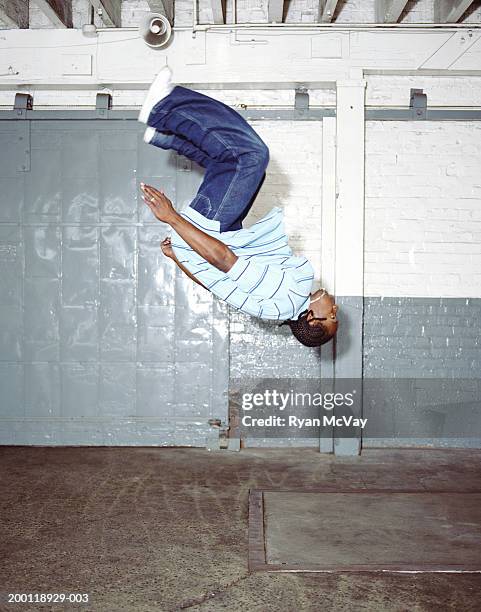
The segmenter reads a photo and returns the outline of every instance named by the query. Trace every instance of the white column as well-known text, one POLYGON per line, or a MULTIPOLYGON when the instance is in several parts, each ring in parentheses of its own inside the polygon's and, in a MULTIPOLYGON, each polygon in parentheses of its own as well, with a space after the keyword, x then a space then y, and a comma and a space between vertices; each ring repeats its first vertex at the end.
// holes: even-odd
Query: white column
MULTIPOLYGON (((335 270, 335 286, 336 300, 340 307, 339 316, 340 325, 336 340, 335 357, 335 375, 336 381, 343 378, 353 379, 358 390, 352 412, 355 417, 361 416, 362 406, 362 368, 363 358, 362 329, 363 313, 364 203, 365 128, 364 119, 366 81, 361 78, 362 74, 355 73, 352 79, 337 82, 337 107, 336 162, 337 184, 335 270)), ((334 446, 335 454, 358 454, 360 450, 360 431, 356 430, 349 438, 337 436, 335 431, 334 446)))
POLYGON ((341 296, 363 296, 363 287, 364 179, 365 134, 364 115, 364 105, 366 81, 341 81, 337 83, 337 147, 336 164, 338 193, 336 211, 336 295, 341 296))
MULTIPOLYGON (((322 122, 322 196, 321 231, 321 284, 330 292, 335 294, 335 243, 336 237, 335 233, 336 223, 336 119, 332 117, 325 117, 322 122)), ((321 348, 321 377, 323 381, 323 391, 328 392, 333 390, 327 387, 325 381, 334 379, 334 344, 330 342, 321 348)), ((333 429, 330 428, 331 437, 327 437, 327 432, 323 432, 319 442, 319 452, 333 452, 333 429)))

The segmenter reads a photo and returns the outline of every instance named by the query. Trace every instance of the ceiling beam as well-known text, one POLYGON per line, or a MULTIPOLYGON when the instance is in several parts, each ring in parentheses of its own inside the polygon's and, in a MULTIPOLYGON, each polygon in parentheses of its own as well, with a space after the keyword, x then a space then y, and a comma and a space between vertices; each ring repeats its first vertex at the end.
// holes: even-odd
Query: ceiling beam
POLYGON ((440 0, 436 0, 434 7, 434 21, 437 23, 457 23, 459 20, 473 2, 473 0, 458 0, 454 1, 440 0))
POLYGON ((10 28, 29 28, 29 7, 28 0, 0 0, 0 19, 10 28))
POLYGON ((284 4, 284 0, 268 0, 268 23, 282 23, 283 21, 284 4))
POLYGON ((72 17, 72 0, 34 0, 34 4, 47 16, 56 28, 73 28, 72 17))
POLYGON ((91 5, 93 6, 106 26, 111 27, 121 27, 121 0, 90 0, 91 5))
POLYGON ((319 3, 319 22, 326 23, 332 22, 338 2, 338 0, 321 0, 319 3))
POLYGON ((149 6, 152 12, 156 13, 160 13, 166 16, 170 23, 173 24, 174 20, 174 0, 148 0, 149 6))
POLYGON ((214 24, 226 24, 226 0, 211 0, 210 4, 211 4, 212 11, 214 24))
POLYGON ((377 23, 397 23, 406 5, 408 0, 376 0, 375 6, 376 20, 377 23))

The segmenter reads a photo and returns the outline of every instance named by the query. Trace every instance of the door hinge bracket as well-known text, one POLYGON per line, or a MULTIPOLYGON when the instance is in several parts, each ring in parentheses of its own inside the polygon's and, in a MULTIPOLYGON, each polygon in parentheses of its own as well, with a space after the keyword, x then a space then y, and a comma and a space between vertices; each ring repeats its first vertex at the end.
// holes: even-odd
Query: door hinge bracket
POLYGON ((294 106, 296 111, 302 113, 309 110, 309 95, 308 91, 306 87, 301 86, 295 89, 295 102, 294 106))
POLYGON ((427 94, 424 93, 422 89, 410 89, 410 107, 412 115, 412 120, 426 120, 427 102, 427 94))
POLYGON ((228 438, 229 430, 229 426, 220 419, 212 418, 214 419, 209 419, 208 424, 211 428, 206 438, 206 449, 210 451, 228 450, 232 451, 236 451, 240 450, 240 438, 228 438))
POLYGON ((98 117, 108 119, 109 117, 109 111, 112 107, 112 95, 109 93, 97 93, 96 98, 96 112, 98 117))
POLYGON ((17 118, 22 119, 27 119, 27 111, 33 110, 33 95, 26 93, 16 93, 14 101, 14 110, 17 118))

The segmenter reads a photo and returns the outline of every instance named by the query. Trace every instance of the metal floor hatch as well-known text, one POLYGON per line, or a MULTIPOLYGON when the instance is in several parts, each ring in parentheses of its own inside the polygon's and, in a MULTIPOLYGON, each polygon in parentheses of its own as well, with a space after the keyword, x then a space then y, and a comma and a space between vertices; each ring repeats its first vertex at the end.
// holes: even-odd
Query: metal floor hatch
POLYGON ((249 502, 249 567, 251 571, 297 572, 356 572, 363 571, 388 572, 481 572, 481 491, 372 490, 366 489, 346 490, 274 491, 251 490, 249 502))

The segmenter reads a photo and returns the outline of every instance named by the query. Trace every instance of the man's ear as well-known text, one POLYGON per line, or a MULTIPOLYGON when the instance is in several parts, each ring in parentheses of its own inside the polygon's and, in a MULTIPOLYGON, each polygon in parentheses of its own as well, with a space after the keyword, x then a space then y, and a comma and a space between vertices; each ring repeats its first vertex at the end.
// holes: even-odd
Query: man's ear
POLYGON ((332 308, 332 310, 334 313, 335 314, 337 313, 338 309, 338 308, 337 304, 334 304, 332 308))

